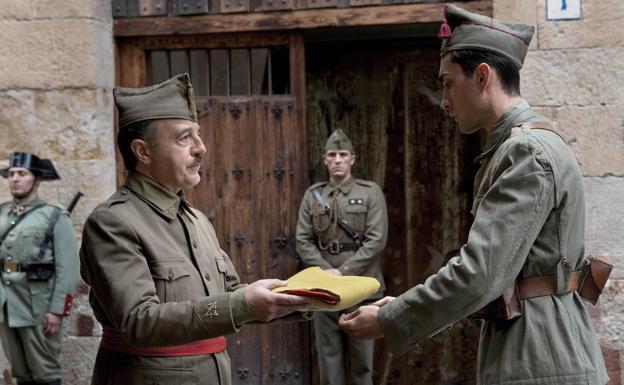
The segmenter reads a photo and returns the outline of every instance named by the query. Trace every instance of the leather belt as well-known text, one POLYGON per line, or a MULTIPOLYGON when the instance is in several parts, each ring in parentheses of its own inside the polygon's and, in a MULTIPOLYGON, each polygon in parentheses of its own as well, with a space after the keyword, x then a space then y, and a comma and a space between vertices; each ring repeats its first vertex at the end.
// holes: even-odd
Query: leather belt
POLYGON ((8 272, 6 273, 15 272, 19 272, 26 271, 28 264, 21 263, 16 261, 9 257, 5 258, 0 258, 0 264, 2 267, 2 272, 8 272))
POLYGON ((350 251, 354 251, 358 250, 359 246, 357 244, 353 243, 346 243, 332 242, 331 244, 330 242, 328 249, 327 249, 330 253, 335 255, 344 252, 350 251))
POLYGON ((117 330, 109 326, 103 326, 102 338, 100 343, 100 347, 108 350, 141 356, 162 357, 189 356, 211 354, 222 352, 226 349, 227 342, 225 337, 219 337, 197 341, 186 344, 172 346, 147 348, 148 347, 135 347, 128 344, 117 330))
POLYGON ((568 286, 564 293, 557 293, 557 275, 552 275, 530 278, 517 281, 517 285, 519 297, 520 300, 528 299, 543 296, 557 294, 562 294, 578 290, 581 276, 581 272, 577 271, 571 272, 568 286))

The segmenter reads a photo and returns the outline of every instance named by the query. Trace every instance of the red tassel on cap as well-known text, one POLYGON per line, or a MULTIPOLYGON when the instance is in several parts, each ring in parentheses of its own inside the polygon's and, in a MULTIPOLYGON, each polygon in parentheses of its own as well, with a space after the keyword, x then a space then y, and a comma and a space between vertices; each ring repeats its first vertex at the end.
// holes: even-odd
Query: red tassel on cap
POLYGON ((446 18, 444 18, 438 32, 438 38, 444 39, 448 39, 452 36, 452 32, 450 26, 447 22, 446 18))

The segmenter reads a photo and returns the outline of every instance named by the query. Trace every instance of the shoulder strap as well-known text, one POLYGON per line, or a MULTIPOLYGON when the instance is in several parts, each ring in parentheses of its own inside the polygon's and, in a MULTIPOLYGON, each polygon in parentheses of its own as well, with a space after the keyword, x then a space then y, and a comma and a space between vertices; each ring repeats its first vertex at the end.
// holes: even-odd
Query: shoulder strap
POLYGON ((13 229, 27 216, 34 211, 39 208, 43 206, 44 205, 37 205, 22 215, 18 216, 16 220, 11 222, 10 225, 4 233, 0 237, 0 245, 3 243, 6 237, 10 232, 13 229))
MULTIPOLYGON (((362 241, 357 233, 341 218, 338 215, 336 218, 337 225, 342 228, 345 232, 354 242, 358 248, 362 246, 362 241)), ((318 189, 314 189, 313 194, 318 202, 325 211, 329 210, 329 206, 327 202, 323 198, 318 189)))
POLYGON ((566 144, 568 143, 566 139, 564 137, 550 122, 544 121, 530 121, 525 123, 524 122, 525 128, 526 127, 530 129, 541 129, 545 130, 550 131, 558 135, 566 144))
POLYGON ((42 260, 44 256, 46 251, 48 248, 51 241, 52 241, 54 228, 57 221, 61 213, 61 209, 55 206, 51 215, 45 235, 44 239, 40 246, 39 250, 38 259, 42 260))

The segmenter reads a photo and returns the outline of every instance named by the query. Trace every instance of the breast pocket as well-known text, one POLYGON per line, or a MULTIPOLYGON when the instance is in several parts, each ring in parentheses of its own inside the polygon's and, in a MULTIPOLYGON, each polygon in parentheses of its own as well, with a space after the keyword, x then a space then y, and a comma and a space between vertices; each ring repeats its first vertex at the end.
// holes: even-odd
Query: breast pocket
POLYGON ((152 275, 155 283, 157 295, 161 302, 179 302, 191 299, 193 293, 190 273, 187 266, 182 264, 178 265, 160 265, 152 266, 152 275))
POLYGON ((367 214, 368 208, 364 205, 357 204, 359 205, 353 205, 347 206, 346 210, 347 216, 346 220, 348 225, 355 231, 359 234, 363 234, 365 230, 366 224, 367 214))
MULTIPOLYGON (((44 232, 31 230, 26 230, 21 232, 20 232, 14 244, 15 248, 13 252, 15 254, 15 258, 23 262, 29 261, 37 257, 38 257, 40 247, 44 239, 44 232)), ((46 250, 46 255, 50 256, 50 251, 46 250)))

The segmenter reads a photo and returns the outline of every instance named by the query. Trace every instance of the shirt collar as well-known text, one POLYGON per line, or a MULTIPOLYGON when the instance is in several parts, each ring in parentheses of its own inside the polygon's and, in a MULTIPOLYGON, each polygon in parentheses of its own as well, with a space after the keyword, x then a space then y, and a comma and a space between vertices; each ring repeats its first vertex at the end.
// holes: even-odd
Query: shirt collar
POLYGON ((523 99, 520 100, 511 105, 497 120, 493 125, 491 130, 488 135, 483 153, 476 158, 474 162, 481 162, 486 158, 492 155, 501 144, 510 136, 512 128, 520 125, 524 122, 537 116, 530 108, 529 104, 523 99))
POLYGON ((131 171, 126 180, 124 186, 133 192, 149 204, 160 214, 170 219, 175 218, 181 206, 187 210, 190 205, 186 201, 182 192, 176 194, 170 191, 152 179, 135 171, 131 171))
POLYGON ((18 215, 22 215, 25 213, 38 206, 44 205, 45 203, 43 200, 38 197, 35 197, 35 198, 31 200, 25 204, 21 205, 16 204, 15 200, 12 201, 10 206, 10 210, 9 211, 17 214, 18 215))
POLYGON ((336 185, 330 180, 326 186, 326 187, 330 193, 335 190, 337 190, 343 193, 344 194, 348 194, 351 190, 355 183, 355 179, 351 176, 348 177, 348 178, 338 185, 336 185))

